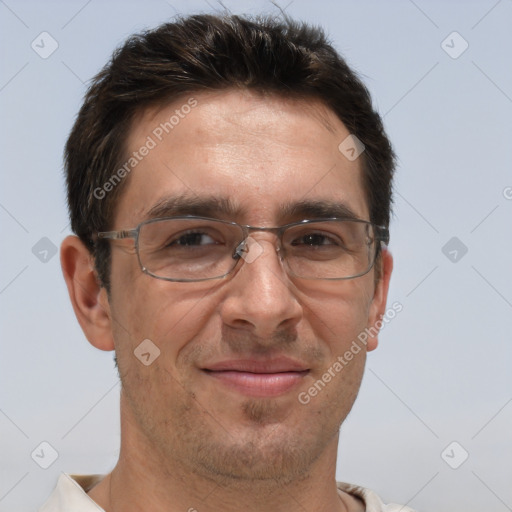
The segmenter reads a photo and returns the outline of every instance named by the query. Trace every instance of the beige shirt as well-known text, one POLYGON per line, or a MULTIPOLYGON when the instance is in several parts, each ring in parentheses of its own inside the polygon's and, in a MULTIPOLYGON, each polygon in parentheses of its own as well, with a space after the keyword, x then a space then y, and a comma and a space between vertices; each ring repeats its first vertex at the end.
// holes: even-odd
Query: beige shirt
MULTIPOLYGON (((39 512, 104 512, 104 510, 91 499, 86 493, 103 478, 103 475, 70 475, 63 473, 59 478, 57 485, 53 492, 45 503, 39 510, 39 512)), ((339 489, 347 493, 360 498, 365 504, 366 512, 415 512, 408 507, 392 504, 385 505, 381 500, 373 491, 357 486, 340 482, 337 484, 339 489)))

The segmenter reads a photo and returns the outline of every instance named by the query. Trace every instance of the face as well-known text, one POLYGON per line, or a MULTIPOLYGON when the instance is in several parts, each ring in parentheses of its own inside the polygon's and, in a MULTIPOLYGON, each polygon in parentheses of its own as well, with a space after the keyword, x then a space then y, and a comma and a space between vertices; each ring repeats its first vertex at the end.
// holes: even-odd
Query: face
MULTIPOLYGON (((377 320, 385 305, 385 293, 375 283, 374 270, 358 278, 341 281, 302 280, 288 275, 276 249, 276 236, 270 232, 253 232, 261 253, 251 262, 241 260, 233 273, 219 280, 180 283, 156 279, 141 272, 132 240, 112 241, 111 294, 108 305, 123 390, 123 421, 138 443, 159 456, 162 464, 179 462, 198 474, 241 479, 290 479, 307 472, 336 443, 338 430, 354 402, 362 376, 367 348, 359 351, 340 371, 332 371, 333 363, 348 350, 360 332, 377 320), (160 350, 160 355, 147 367, 133 354, 138 345, 147 338, 160 350), (304 395, 331 367, 331 378, 306 405, 304 395)), ((315 212, 349 208, 359 219, 370 219, 362 185, 360 158, 350 162, 337 148, 349 134, 343 124, 320 103, 291 101, 244 92, 194 93, 195 106, 183 109, 188 97, 169 106, 144 112, 135 120, 127 141, 127 154, 140 149, 151 137, 156 144, 132 171, 120 199, 112 230, 132 228, 155 215, 195 214, 263 227, 277 226, 308 218, 315 212), (175 114, 173 129, 157 130, 175 114)))

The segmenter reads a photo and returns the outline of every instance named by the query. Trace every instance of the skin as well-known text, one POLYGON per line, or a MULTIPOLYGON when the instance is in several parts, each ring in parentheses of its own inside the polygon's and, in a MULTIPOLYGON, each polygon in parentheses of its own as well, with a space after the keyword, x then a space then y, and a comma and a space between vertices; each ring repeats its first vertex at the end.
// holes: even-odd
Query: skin
MULTIPOLYGON (((362 379, 367 352, 377 347, 377 338, 370 338, 366 347, 306 406, 297 401, 298 393, 305 391, 347 350, 360 332, 374 325, 384 313, 393 260, 387 249, 382 253, 380 279, 376 279, 375 268, 362 277, 341 281, 302 280, 288 276, 275 249, 276 239, 272 233, 255 232, 251 235, 264 251, 251 263, 241 262, 230 276, 219 280, 194 283, 176 283, 153 278, 140 271, 132 239, 112 242, 111 295, 99 286, 89 252, 76 237, 67 237, 62 246, 61 260, 70 295, 78 319, 90 343, 102 350, 116 350, 121 380, 121 452, 116 468, 88 493, 107 512, 199 510, 306 511, 364 510, 360 501, 336 490, 335 475, 339 428, 352 407, 362 379), (294 388, 275 397, 252 397, 224 384, 201 369, 225 359, 265 359, 289 356, 309 369, 294 388), (150 339, 160 350, 160 357, 146 367, 132 353, 143 339, 150 339)), ((289 100, 242 91, 193 94, 198 104, 138 165, 131 174, 118 204, 112 230, 132 228, 147 218, 148 209, 166 198, 176 196, 230 198, 239 211, 209 215, 255 226, 276 226, 304 218, 285 214, 283 206, 304 201, 327 201, 347 205, 360 219, 370 219, 361 181, 361 158, 351 162, 338 151, 338 145, 350 134, 337 117, 319 102, 289 100)), ((145 111, 133 121, 126 145, 128 153, 141 147, 153 130, 186 102, 187 97, 164 107, 145 111)))

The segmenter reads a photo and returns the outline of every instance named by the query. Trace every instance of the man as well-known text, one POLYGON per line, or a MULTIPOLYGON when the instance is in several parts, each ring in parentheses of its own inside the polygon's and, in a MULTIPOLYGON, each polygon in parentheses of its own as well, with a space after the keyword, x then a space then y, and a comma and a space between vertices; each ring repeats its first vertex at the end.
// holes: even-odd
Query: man
POLYGON ((128 40, 92 83, 65 148, 70 216, 75 234, 61 244, 62 267, 75 313, 90 343, 101 350, 115 350, 121 382, 121 449, 118 463, 109 475, 63 476, 42 511, 231 511, 385 511, 410 509, 384 504, 372 491, 335 481, 339 428, 352 407, 361 382, 367 352, 376 348, 378 328, 385 314, 392 259, 387 247, 394 154, 365 88, 316 28, 268 19, 253 21, 234 16, 189 16, 128 40))

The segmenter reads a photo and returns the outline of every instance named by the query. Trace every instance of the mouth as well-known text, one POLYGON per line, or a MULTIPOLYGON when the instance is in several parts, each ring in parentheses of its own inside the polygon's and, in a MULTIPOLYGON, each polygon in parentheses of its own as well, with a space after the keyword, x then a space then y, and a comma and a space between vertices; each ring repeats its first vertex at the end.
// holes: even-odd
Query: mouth
POLYGON ((208 376, 215 379, 223 385, 244 395, 255 397, 276 397, 284 394, 299 386, 303 379, 309 372, 308 368, 297 362, 287 358, 280 358, 265 361, 247 360, 235 360, 225 361, 209 365, 201 370, 208 376))

